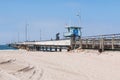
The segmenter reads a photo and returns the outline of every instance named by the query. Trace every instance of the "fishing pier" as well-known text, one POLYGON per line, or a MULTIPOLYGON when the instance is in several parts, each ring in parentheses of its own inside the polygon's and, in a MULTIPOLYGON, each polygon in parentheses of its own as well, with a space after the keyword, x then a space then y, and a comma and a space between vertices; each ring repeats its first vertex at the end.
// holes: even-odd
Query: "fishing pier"
POLYGON ((81 28, 79 27, 69 26, 71 27, 67 27, 65 28, 69 31, 65 33, 64 32, 64 37, 65 35, 66 39, 62 39, 50 40, 44 41, 30 42, 32 41, 22 42, 8 44, 12 47, 20 49, 25 49, 29 51, 51 51, 49 52, 56 51, 60 51, 65 50, 69 51, 75 49, 95 49, 100 51, 101 52, 105 51, 106 50, 120 50, 120 34, 113 34, 103 35, 91 36, 85 37, 81 37, 81 28))
POLYGON ((70 45, 70 40, 51 40, 53 41, 48 40, 50 41, 46 41, 32 42, 23 42, 11 44, 9 45, 15 48, 21 49, 25 49, 29 51, 51 51, 49 52, 56 51, 62 51, 62 49, 67 49, 70 45))

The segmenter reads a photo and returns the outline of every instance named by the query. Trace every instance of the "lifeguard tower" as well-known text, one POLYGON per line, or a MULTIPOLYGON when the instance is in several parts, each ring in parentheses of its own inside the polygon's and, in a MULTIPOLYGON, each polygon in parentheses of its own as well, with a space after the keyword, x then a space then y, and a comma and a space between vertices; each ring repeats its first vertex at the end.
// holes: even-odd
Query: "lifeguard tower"
POLYGON ((69 31, 65 33, 64 32, 64 37, 67 37, 71 39, 71 48, 73 49, 77 47, 76 45, 76 41, 79 41, 81 39, 82 33, 81 31, 81 27, 72 26, 68 26, 65 28, 69 31))

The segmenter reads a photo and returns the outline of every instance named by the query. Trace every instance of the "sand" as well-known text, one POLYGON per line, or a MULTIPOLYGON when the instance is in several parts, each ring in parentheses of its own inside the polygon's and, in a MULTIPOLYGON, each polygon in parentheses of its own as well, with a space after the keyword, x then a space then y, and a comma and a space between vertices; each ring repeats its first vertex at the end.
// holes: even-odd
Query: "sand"
POLYGON ((120 52, 108 52, 104 52, 101 54, 100 54, 96 51, 90 50, 86 50, 79 52, 75 51, 69 52, 30 52, 22 50, 6 50, 4 51, 0 51, 0 80, 120 80, 120 52))

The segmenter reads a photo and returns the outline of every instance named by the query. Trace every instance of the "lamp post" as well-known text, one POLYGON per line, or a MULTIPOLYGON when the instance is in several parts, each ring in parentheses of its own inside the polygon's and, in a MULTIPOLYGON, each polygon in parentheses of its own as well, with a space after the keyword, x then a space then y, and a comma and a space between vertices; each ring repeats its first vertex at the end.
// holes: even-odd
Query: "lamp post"
POLYGON ((82 30, 81 32, 82 27, 81 26, 81 17, 78 13, 77 15, 79 19, 79 23, 80 29, 80 38, 82 35, 82 30))
POLYGON ((26 24, 25 29, 25 38, 27 42, 28 40, 28 28, 29 24, 26 24))
POLYGON ((79 19, 80 32, 79 41, 80 39, 80 48, 82 48, 82 41, 81 36, 82 38, 82 33, 81 28, 82 30, 81 23, 81 17, 78 13, 77 15, 79 19))
POLYGON ((41 28, 40 30, 40 42, 41 40, 41 28))
POLYGON ((20 38, 19 39, 20 36, 19 31, 18 33, 18 43, 20 40, 19 41, 20 38))

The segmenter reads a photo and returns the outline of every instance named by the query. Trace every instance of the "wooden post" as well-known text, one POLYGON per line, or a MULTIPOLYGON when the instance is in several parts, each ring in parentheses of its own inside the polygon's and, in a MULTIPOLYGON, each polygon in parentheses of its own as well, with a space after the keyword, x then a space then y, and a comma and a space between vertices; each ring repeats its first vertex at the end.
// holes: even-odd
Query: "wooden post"
POLYGON ((34 51, 36 51, 36 46, 34 44, 33 49, 34 47, 34 51))
POLYGON ((100 38, 99 41, 99 49, 103 48, 102 47, 101 44, 102 40, 100 38))
POLYGON ((80 47, 82 50, 82 39, 80 37, 80 47))
POLYGON ((76 45, 75 35, 74 34, 71 38, 71 48, 72 50, 75 49, 76 45))
POLYGON ((57 52, 57 47, 55 47, 55 51, 57 52))
POLYGON ((39 49, 41 52, 41 45, 39 49))
POLYGON ((50 53, 52 51, 52 47, 50 45, 50 53))
POLYGON ((42 46, 42 51, 44 51, 44 46, 42 46))
POLYGON ((102 53, 104 50, 104 38, 102 38, 101 46, 102 48, 102 53))
POLYGON ((88 48, 88 39, 86 39, 86 48, 88 48))
POLYGON ((61 46, 59 49, 60 53, 62 50, 61 46))
POLYGON ((46 45, 46 47, 46 52, 48 49, 46 45))
POLYGON ((114 49, 114 37, 113 35, 112 42, 112 49, 114 49))
POLYGON ((36 46, 36 51, 39 51, 40 49, 40 47, 38 46, 36 46))
POLYGON ((100 38, 100 45, 99 49, 101 49, 103 53, 104 49, 104 38, 102 38, 104 37, 100 38))
POLYGON ((95 46, 95 39, 92 40, 93 44, 92 42, 92 47, 94 50, 95 46))

